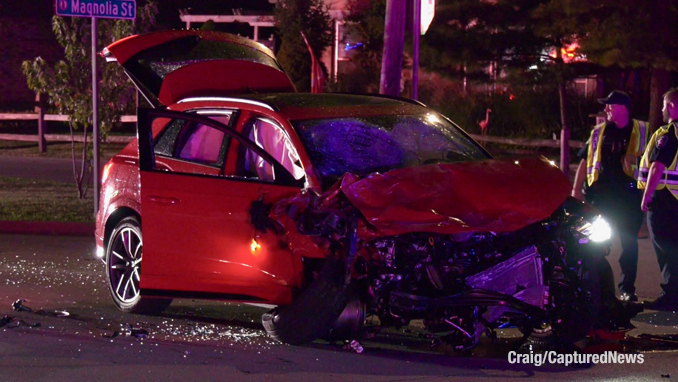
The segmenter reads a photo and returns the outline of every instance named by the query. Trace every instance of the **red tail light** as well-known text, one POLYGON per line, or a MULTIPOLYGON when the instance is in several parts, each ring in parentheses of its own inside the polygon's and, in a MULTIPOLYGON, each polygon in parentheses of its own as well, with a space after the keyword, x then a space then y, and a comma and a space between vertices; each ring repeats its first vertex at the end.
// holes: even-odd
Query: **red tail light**
POLYGON ((111 161, 110 161, 104 166, 101 181, 102 184, 104 184, 110 173, 110 171, 113 166, 113 162, 111 161))

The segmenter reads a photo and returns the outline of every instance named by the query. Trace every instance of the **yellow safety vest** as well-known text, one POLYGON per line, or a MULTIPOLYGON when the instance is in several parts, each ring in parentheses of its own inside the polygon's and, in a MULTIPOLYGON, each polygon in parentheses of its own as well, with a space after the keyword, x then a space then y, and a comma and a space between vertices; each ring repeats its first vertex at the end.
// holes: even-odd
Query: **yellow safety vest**
MULTIPOLYGON (((587 181, 589 187, 598 179, 601 160, 601 156, 603 137, 607 122, 595 126, 588 141, 587 170, 587 181)), ((646 142, 646 122, 632 119, 633 126, 630 141, 628 145, 626 155, 630 155, 636 157, 640 157, 644 153, 646 142)), ((632 165, 632 173, 625 173, 629 176, 638 179, 638 167, 637 162, 632 165)))
MULTIPOLYGON (((678 140, 678 134, 676 124, 673 123, 668 125, 660 127, 652 136, 646 149, 641 159, 638 181, 638 188, 642 190, 646 188, 650 165, 649 158, 656 145, 657 141, 663 136, 669 133, 671 125, 674 125, 674 133, 678 140)), ((678 150, 670 166, 665 169, 659 182, 657 185, 656 190, 667 188, 671 191, 672 195, 678 199, 678 171, 676 171, 676 167, 678 159, 678 150)))

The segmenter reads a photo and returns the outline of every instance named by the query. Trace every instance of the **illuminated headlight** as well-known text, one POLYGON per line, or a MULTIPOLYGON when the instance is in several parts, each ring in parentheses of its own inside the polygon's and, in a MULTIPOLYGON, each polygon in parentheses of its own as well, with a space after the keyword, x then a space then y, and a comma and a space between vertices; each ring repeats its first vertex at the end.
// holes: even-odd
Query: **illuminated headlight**
POLYGON ((586 222, 576 230, 588 238, 591 242, 601 242, 609 240, 611 237, 612 231, 610 226, 606 220, 602 216, 598 215, 590 222, 586 222))

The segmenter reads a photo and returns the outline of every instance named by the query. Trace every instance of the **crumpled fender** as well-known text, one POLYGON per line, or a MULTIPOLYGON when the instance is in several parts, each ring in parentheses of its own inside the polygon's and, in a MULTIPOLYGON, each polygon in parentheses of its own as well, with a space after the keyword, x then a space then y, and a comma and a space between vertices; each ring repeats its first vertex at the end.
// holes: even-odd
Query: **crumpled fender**
POLYGON ((294 197, 279 201, 268 216, 284 227, 286 239, 290 246, 312 257, 320 257, 323 250, 328 245, 324 238, 334 235, 334 239, 341 239, 340 226, 345 223, 351 209, 356 208, 365 219, 359 226, 359 236, 363 239, 417 232, 427 232, 453 235, 474 232, 510 232, 547 218, 566 200, 570 193, 571 185, 567 177, 544 158, 523 158, 431 165, 392 170, 383 174, 375 173, 363 178, 347 173, 334 185, 320 196, 305 191, 294 197))

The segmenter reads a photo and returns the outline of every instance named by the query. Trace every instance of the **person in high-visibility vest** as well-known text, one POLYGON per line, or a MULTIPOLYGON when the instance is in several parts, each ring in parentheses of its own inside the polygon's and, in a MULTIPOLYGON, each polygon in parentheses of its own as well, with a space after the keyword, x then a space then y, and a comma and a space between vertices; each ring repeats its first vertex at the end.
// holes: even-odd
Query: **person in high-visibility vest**
POLYGON ((598 99, 599 103, 605 104, 606 122, 595 126, 586 145, 579 153, 581 160, 575 176, 572 196, 581 200, 585 200, 596 207, 611 224, 620 238, 622 250, 619 260, 621 271, 618 287, 622 301, 634 302, 638 300, 635 291, 638 257, 638 235, 643 219, 643 212, 637 207, 641 200, 642 194, 636 186, 638 160, 644 151, 646 140, 646 123, 630 118, 630 98, 626 93, 619 91, 612 91, 607 98, 598 99))
POLYGON ((678 311, 678 172, 675 165, 678 160, 678 87, 668 91, 663 98, 663 111, 664 121, 669 124, 658 129, 652 136, 641 160, 638 187, 644 190, 641 206, 642 210, 647 212, 648 227, 663 279, 661 283, 661 294, 656 300, 645 302, 644 306, 650 309, 670 311, 678 311))

